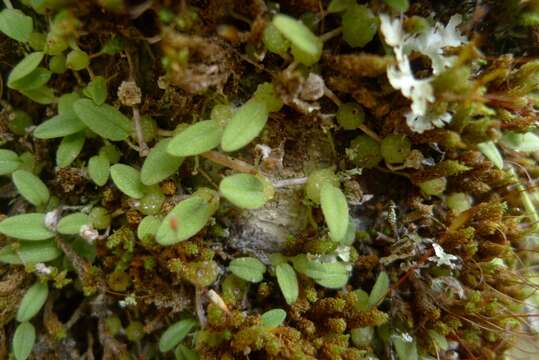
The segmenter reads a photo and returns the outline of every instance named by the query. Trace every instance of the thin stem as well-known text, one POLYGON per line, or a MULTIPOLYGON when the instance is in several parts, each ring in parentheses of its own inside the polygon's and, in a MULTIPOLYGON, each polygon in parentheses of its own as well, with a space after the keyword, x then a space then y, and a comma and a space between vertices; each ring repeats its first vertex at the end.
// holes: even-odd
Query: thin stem
POLYGON ((335 29, 327 32, 323 34, 319 37, 321 41, 325 42, 339 35, 342 31, 342 27, 339 27, 335 29))
POLYGON ((204 329, 207 323, 207 318, 206 318, 202 302, 202 291, 198 286, 195 290, 195 307, 198 319, 199 319, 200 326, 204 329))
POLYGON ((234 170, 245 173, 256 174, 257 172, 256 168, 252 166, 252 165, 241 160, 232 158, 216 151, 209 151, 199 155, 211 161, 234 170))
POLYGON ((170 137, 174 136, 174 131, 172 130, 158 129, 157 132, 158 135, 164 137, 170 137))
POLYGON ((381 138, 373 131, 370 128, 363 124, 361 124, 357 127, 361 130, 366 134, 378 142, 381 142, 381 138))
POLYGON ((135 129, 139 146, 139 153, 141 157, 144 157, 148 155, 149 151, 148 145, 145 143, 144 138, 143 132, 141 124, 141 118, 140 113, 138 107, 134 106, 132 107, 133 113, 133 120, 135 125, 135 129))
POLYGON ((273 186, 276 188, 292 186, 297 185, 302 185, 306 183, 308 179, 308 177, 300 177, 302 178, 297 178, 285 179, 273 181, 273 186))
POLYGON ((13 9, 13 6, 10 0, 3 0, 4 4, 5 4, 6 8, 11 9, 13 9))

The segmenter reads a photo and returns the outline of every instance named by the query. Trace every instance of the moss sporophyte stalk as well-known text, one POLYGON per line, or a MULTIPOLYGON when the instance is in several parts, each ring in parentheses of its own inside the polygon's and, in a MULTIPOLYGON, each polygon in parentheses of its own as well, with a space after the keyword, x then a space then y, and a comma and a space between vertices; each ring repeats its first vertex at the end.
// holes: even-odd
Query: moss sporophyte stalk
POLYGON ((539 94, 538 26, 539 2, 514 0, 484 3, 389 0, 359 2, 355 0, 293 1, 156 1, 137 3, 124 0, 4 0, 0 13, 0 327, 0 357, 19 360, 48 358, 225 360, 238 359, 344 360, 361 359, 521 359, 537 353, 539 194, 537 190, 539 140, 537 117, 539 94))

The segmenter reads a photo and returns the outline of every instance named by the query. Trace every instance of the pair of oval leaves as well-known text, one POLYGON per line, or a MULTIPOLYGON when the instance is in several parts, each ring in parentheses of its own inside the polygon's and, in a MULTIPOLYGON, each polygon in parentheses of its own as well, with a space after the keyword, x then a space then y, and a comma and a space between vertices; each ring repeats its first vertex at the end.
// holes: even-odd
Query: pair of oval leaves
POLYGON ((223 129, 217 120, 209 120, 201 121, 190 126, 175 136, 170 142, 167 147, 167 152, 174 156, 181 157, 197 155, 211 150, 221 145, 222 150, 229 152, 238 150, 250 143, 253 139, 257 137, 263 129, 268 119, 269 114, 266 103, 262 99, 252 98, 238 109, 223 129))
POLYGON ((107 104, 103 103, 97 105, 94 100, 86 99, 79 99, 77 94, 69 94, 60 99, 59 105, 62 105, 62 98, 64 98, 66 103, 64 112, 61 108, 59 114, 39 125, 34 132, 35 137, 44 139, 60 137, 74 134, 88 128, 103 138, 113 141, 121 141, 126 139, 133 131, 132 122, 122 113, 117 109, 107 104))

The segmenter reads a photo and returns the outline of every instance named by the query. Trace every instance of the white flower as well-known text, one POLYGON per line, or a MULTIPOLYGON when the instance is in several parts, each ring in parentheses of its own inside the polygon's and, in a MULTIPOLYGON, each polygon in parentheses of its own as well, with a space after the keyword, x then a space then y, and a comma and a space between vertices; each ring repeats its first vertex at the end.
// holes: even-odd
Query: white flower
POLYGON ((131 305, 137 305, 137 302, 134 294, 128 294, 124 299, 119 301, 118 303, 120 307, 124 308, 131 305))
POLYGON ((37 263, 35 266, 35 270, 38 274, 43 275, 49 275, 52 273, 53 269, 54 268, 46 266, 44 263, 37 263))
POLYGON ((394 47, 402 45, 404 41, 404 34, 400 20, 397 18, 393 20, 386 14, 380 14, 381 24, 380 28, 384 36, 386 43, 391 46, 394 47))
POLYGON ((401 338, 406 342, 410 343, 414 340, 412 336, 406 332, 405 332, 401 334, 401 338))
POLYGON ((433 129, 434 126, 439 127, 443 127, 447 123, 451 122, 452 118, 451 114, 447 112, 439 116, 432 114, 422 115, 418 115, 412 112, 410 112, 405 115, 408 127, 414 131, 418 133, 422 133, 427 130, 433 129))
POLYGON ((439 74, 454 63, 455 57, 444 56, 443 52, 445 47, 452 46, 459 46, 468 40, 455 29, 461 22, 460 14, 453 16, 445 27, 437 22, 434 27, 416 36, 405 34, 400 19, 391 19, 387 14, 380 14, 381 31, 385 38, 385 42, 393 48, 397 64, 388 67, 387 76, 390 83, 394 88, 400 90, 403 95, 412 100, 411 111, 406 116, 408 126, 414 131, 419 133, 437 127, 441 127, 452 120, 449 113, 438 116, 428 114, 428 105, 435 101, 434 92, 431 84, 434 77, 422 79, 415 78, 409 62, 408 54, 414 51, 424 54, 431 59, 433 75, 439 74))
POLYGON ((445 253, 444 249, 438 244, 434 243, 432 245, 435 252, 435 256, 429 257, 429 260, 435 262, 437 266, 448 265, 451 269, 455 269, 459 267, 458 263, 459 259, 457 256, 450 254, 445 253))

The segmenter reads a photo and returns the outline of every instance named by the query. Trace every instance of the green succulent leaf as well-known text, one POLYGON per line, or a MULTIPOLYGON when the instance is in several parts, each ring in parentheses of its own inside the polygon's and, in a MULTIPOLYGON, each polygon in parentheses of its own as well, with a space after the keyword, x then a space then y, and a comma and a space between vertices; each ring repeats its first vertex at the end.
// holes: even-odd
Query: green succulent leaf
POLYGON ((429 335, 436 346, 439 350, 440 349, 444 351, 447 351, 449 347, 448 342, 445 336, 441 335, 441 334, 434 330, 428 330, 429 335))
POLYGON ((174 156, 167 152, 167 150, 173 140, 165 139, 158 142, 151 150, 144 162, 141 171, 141 180, 144 185, 154 185, 174 174, 184 161, 183 157, 174 156))
POLYGON ((31 353, 36 339, 36 332, 34 326, 28 322, 24 322, 19 324, 15 331, 12 342, 13 353, 16 360, 26 360, 31 353))
POLYGON ((189 126, 178 134, 169 142, 167 150, 170 155, 181 157, 197 155, 213 149, 219 145, 221 141, 223 130, 217 121, 213 120, 204 120, 189 126))
POLYGON ((269 114, 265 101, 253 97, 239 108, 234 114, 232 118, 227 124, 224 130, 221 141, 221 146, 224 151, 229 152, 238 150, 247 145, 259 135, 263 129, 268 119, 269 114))
POLYGON ((107 86, 106 79, 102 76, 95 76, 82 91, 84 95, 93 100, 96 105, 101 105, 105 103, 107 96, 107 86))
POLYGON ((377 32, 378 28, 378 19, 370 9, 365 5, 354 4, 354 5, 346 10, 342 18, 343 39, 352 47, 363 47, 369 43, 373 39, 377 32))
POLYGON ((532 152, 539 151, 539 136, 538 136, 532 132, 528 132, 523 134, 513 132, 509 132, 504 134, 501 140, 502 144, 516 151, 523 152, 532 152))
MULTIPOLYGON (((70 93, 66 93, 59 97, 58 102, 58 113, 64 115, 71 115, 75 117, 77 116, 74 109, 74 105, 76 101, 80 99, 80 95, 76 92, 72 92, 70 93)), ((79 121, 80 123, 80 118, 79 121)))
POLYGON ((491 141, 486 141, 488 142, 484 142, 477 145, 478 148, 484 156, 488 158, 498 169, 502 169, 504 164, 503 158, 501 154, 495 144, 491 141))
POLYGON ((345 239, 348 227, 349 220, 348 205, 345 196, 339 188, 329 183, 324 183, 321 187, 320 196, 321 206, 324 217, 329 228, 329 234, 332 240, 339 242, 345 239))
POLYGON ((266 268, 264 264, 259 260, 255 258, 251 257, 244 257, 242 258, 237 258, 231 261, 229 265, 229 270, 235 275, 240 278, 250 282, 255 283, 262 281, 266 268))
POLYGON ((137 228, 137 235, 138 239, 143 241, 148 239, 150 237, 155 237, 159 228, 161 224, 161 220, 156 216, 151 215, 143 218, 139 224, 137 228))
POLYGON ((15 152, 5 149, 0 149, 0 175, 7 175, 13 172, 19 167, 20 163, 18 156, 15 152))
POLYGON ((16 316, 17 321, 22 322, 28 321, 34 317, 40 310, 44 304, 47 299, 49 290, 46 282, 37 282, 29 288, 23 297, 19 305, 18 310, 16 316))
POLYGON ((325 263, 318 260, 309 258, 306 254, 301 254, 292 258, 292 262, 295 270, 311 278, 321 285, 328 288, 335 289, 341 288, 347 283, 349 276, 349 265, 339 262, 331 262, 325 263))
POLYGON ((16 170, 12 175, 12 179, 15 186, 20 194, 28 201, 33 205, 38 206, 45 205, 48 201, 50 196, 49 191, 43 181, 36 176, 30 172, 26 170, 16 170))
POLYGON ((14 265, 53 261, 58 258, 62 253, 57 247, 54 241, 50 240, 44 240, 46 241, 32 242, 24 242, 20 243, 16 251, 12 245, 8 245, 0 249, 0 262, 14 265))
POLYGON ((263 182, 257 177, 253 175, 240 173, 241 174, 235 174, 224 178, 219 185, 219 189, 223 196, 233 204, 241 208, 250 209, 262 208, 268 199, 267 190, 266 190, 263 182))
POLYGON ((369 296, 368 304, 370 308, 377 305, 384 299, 387 294, 389 290, 390 281, 388 276, 386 272, 381 272, 378 276, 369 296))
POLYGON ((52 73, 47 69, 42 67, 38 67, 27 75, 15 81, 12 81, 9 85, 10 88, 18 90, 31 90, 40 88, 48 82, 51 77, 52 73))
POLYGON ((35 102, 39 104, 46 105, 54 103, 57 100, 52 89, 46 86, 42 86, 34 89, 19 89, 18 91, 25 96, 29 98, 35 102))
POLYGON ((412 360, 418 360, 419 358, 415 339, 409 340, 410 339, 405 339, 403 335, 391 335, 391 339, 395 348, 397 355, 399 359, 412 360))
POLYGON ((273 83, 266 82, 258 85, 253 97, 264 102, 268 111, 271 112, 276 112, 280 110, 283 106, 283 101, 275 90, 273 83))
POLYGON ((44 56, 44 52, 35 52, 28 55, 15 66, 9 74, 7 83, 9 88, 14 83, 28 75, 38 67, 44 56))
POLYGON ((292 267, 287 263, 282 263, 276 266, 276 275, 279 286, 284 297, 286 301, 289 305, 293 304, 297 299, 299 294, 299 290, 297 277, 296 273, 292 267))
POLYGON ((96 105, 91 99, 79 99, 74 104, 74 110, 77 115, 84 124, 98 135, 106 139, 113 141, 121 141, 126 139, 131 134, 133 129, 130 120, 117 109, 107 104, 96 105))
POLYGON ((101 153, 91 157, 88 162, 88 173, 90 178, 96 185, 101 186, 105 185, 108 180, 110 172, 110 162, 107 156, 101 153))
POLYGON ((50 239, 55 234, 45 227, 45 214, 37 213, 28 213, 26 214, 17 215, 6 218, 0 222, 0 233, 1 233, 7 236, 22 240, 27 240, 34 241, 50 239))
POLYGON ((128 196, 135 199, 139 199, 144 196, 145 188, 144 184, 140 180, 140 172, 136 169, 130 166, 123 164, 116 164, 110 167, 110 173, 112 180, 119 190, 128 196))
POLYGON ((34 137, 41 139, 46 139, 62 137, 74 134, 79 132, 85 129, 86 125, 73 113, 71 114, 59 114, 47 120, 36 127, 33 133, 34 137))
POLYGON ((210 211, 208 201, 198 196, 193 196, 180 202, 164 219, 157 232, 156 237, 157 242, 163 245, 171 245, 189 238, 198 233, 206 224, 210 217, 210 211))
POLYGON ((31 17, 26 15, 21 11, 17 9, 11 9, 5 8, 0 13, 0 32, 13 39, 20 42, 27 42, 30 38, 30 36, 33 30, 33 21, 31 17))
POLYGON ((108 55, 112 55, 120 53, 125 47, 125 46, 124 42, 122 38, 118 36, 114 36, 104 44, 102 50, 101 48, 101 53, 107 54, 108 55))
POLYGON ((292 46, 296 48, 300 53, 305 55, 300 58, 294 57, 299 61, 305 65, 309 66, 317 62, 321 57, 323 45, 322 41, 315 35, 311 31, 304 23, 286 15, 278 14, 273 19, 273 25, 282 33, 285 38, 291 42, 292 46))
POLYGON ((199 360, 200 357, 198 353, 182 344, 179 344, 175 350, 175 359, 178 360, 199 360))
POLYGON ((332 0, 329 4, 327 10, 328 13, 336 13, 344 11, 349 8, 356 4, 356 0, 332 0))
POLYGON ((159 350, 162 352, 166 352, 171 350, 183 340, 189 333, 198 323, 198 322, 192 319, 184 319, 179 321, 168 327, 166 331, 161 335, 159 342, 159 350))
POLYGON ((356 299, 355 303, 354 301, 354 306, 355 310, 360 311, 367 311, 369 308, 369 302, 368 304, 369 298, 369 294, 363 290, 362 289, 358 289, 353 291, 353 293, 356 299))
POLYGON ((58 167, 63 168, 69 166, 78 156, 82 150, 85 142, 85 136, 84 132, 80 132, 71 135, 65 136, 60 143, 56 153, 56 162, 58 167))
POLYGON ((88 215, 80 212, 78 212, 66 216, 60 219, 57 225, 57 230, 60 234, 69 235, 76 235, 80 233, 80 229, 83 225, 90 224, 90 220, 88 215))
POLYGON ((409 1, 407 0, 384 0, 385 3, 392 8, 397 11, 404 12, 408 10, 409 6, 409 1))
POLYGON ((279 309, 274 309, 267 311, 261 315, 261 320, 263 325, 272 328, 278 327, 282 325, 283 325, 284 321, 286 318, 287 314, 285 310, 278 308, 279 309))

